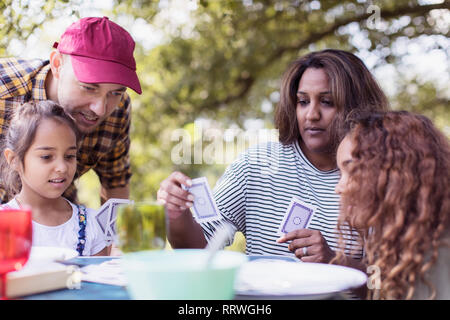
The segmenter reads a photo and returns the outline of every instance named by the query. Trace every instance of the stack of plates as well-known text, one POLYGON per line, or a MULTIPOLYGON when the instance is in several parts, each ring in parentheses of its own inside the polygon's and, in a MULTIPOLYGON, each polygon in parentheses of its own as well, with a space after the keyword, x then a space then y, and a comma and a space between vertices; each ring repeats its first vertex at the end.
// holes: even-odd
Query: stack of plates
POLYGON ((259 297, 278 297, 323 298, 330 297, 340 292, 359 287, 365 284, 367 280, 367 275, 361 271, 351 268, 341 266, 317 263, 304 263, 300 261, 283 259, 265 258, 263 256, 257 259, 252 259, 241 267, 236 280, 235 291, 238 298, 259 297))

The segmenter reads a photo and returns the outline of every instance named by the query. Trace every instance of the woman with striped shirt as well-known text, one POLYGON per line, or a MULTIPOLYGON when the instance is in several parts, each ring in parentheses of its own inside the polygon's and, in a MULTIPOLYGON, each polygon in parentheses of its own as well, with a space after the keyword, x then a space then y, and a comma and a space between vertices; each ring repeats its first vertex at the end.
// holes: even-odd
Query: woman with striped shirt
MULTIPOLYGON (((367 111, 388 110, 388 103, 386 97, 363 62, 353 54, 345 51, 330 49, 311 53, 293 62, 286 71, 281 86, 281 98, 276 110, 275 123, 279 133, 279 142, 260 145, 250 148, 228 167, 214 189, 214 197, 223 220, 198 224, 189 212, 194 197, 180 186, 192 184, 190 178, 180 172, 175 172, 162 182, 158 194, 158 200, 165 204, 169 220, 169 241, 174 248, 198 247, 203 248, 219 224, 226 223, 236 231, 241 231, 246 239, 246 253, 250 255, 270 254, 275 255, 294 255, 303 261, 328 263, 335 255, 338 244, 337 221, 339 214, 339 196, 333 191, 340 177, 336 164, 336 149, 341 139, 340 134, 345 125, 345 118, 354 109, 367 111), (301 229, 290 232, 280 238, 276 233, 293 196, 316 208, 308 229, 301 229)), ((358 260, 363 254, 355 238, 346 252, 355 259, 348 259, 351 266, 363 269, 358 260)), ((349 230, 349 237, 353 237, 353 232, 349 230)))

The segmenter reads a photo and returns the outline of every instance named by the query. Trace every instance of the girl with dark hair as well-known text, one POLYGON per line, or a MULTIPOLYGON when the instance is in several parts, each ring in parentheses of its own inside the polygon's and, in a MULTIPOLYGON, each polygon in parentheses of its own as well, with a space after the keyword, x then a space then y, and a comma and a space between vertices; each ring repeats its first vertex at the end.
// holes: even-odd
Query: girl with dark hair
MULTIPOLYGON (((311 53, 294 62, 286 71, 281 86, 281 98, 276 111, 275 123, 279 131, 279 143, 262 144, 250 148, 229 166, 214 189, 214 197, 222 217, 219 222, 195 223, 189 210, 194 199, 181 185, 189 185, 190 178, 179 172, 175 172, 162 182, 158 194, 158 200, 165 204, 170 222, 169 239, 173 247, 204 247, 219 224, 229 224, 234 230, 243 232, 246 239, 246 253, 250 255, 270 254, 295 256, 303 261, 328 263, 334 256, 338 238, 336 227, 339 210, 339 198, 333 191, 339 179, 339 172, 336 166, 336 149, 340 140, 339 132, 344 126, 344 119, 351 110, 358 109, 373 111, 388 109, 388 103, 385 95, 361 60, 351 53, 339 50, 324 50, 311 53), (308 229, 295 230, 280 238, 277 234, 278 229, 293 196, 316 209, 308 229)), ((354 257, 361 258, 361 249, 354 257)), ((234 240, 230 237, 229 244, 234 240)))
MULTIPOLYGON (((368 293, 368 299, 424 299, 429 298, 450 299, 450 144, 448 139, 424 116, 402 111, 397 111, 360 117, 352 121, 352 128, 338 147, 337 159, 342 175, 335 191, 341 195, 341 208, 339 222, 339 229, 348 226, 357 230, 364 250, 363 263, 373 268, 380 277, 373 280, 373 284, 368 293)), ((346 256, 340 251, 336 257, 337 263, 345 263, 346 256)), ((345 246, 344 236, 341 235, 341 247, 345 246)))
POLYGON ((62 196, 63 192, 70 186, 76 172, 78 144, 81 137, 73 119, 65 113, 63 108, 50 100, 33 103, 26 103, 16 108, 3 142, 2 155, 0 159, 1 180, 12 200, 1 207, 18 208, 26 206, 32 208, 33 230, 33 246, 48 246, 65 247, 77 250, 80 255, 106 255, 106 243, 99 226, 94 220, 90 218, 91 213, 83 206, 73 204, 62 196))

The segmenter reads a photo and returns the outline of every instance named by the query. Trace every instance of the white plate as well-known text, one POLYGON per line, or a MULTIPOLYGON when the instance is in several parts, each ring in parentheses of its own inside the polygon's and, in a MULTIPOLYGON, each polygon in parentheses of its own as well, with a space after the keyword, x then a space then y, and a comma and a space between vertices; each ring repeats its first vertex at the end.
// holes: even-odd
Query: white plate
POLYGON ((307 295, 320 295, 340 292, 361 286, 365 284, 367 280, 367 275, 361 271, 351 268, 341 266, 317 263, 310 263, 294 262, 283 260, 260 258, 246 263, 242 265, 238 273, 235 288, 236 294, 242 296, 285 296, 294 295, 298 296, 307 295))
POLYGON ((45 260, 49 261, 62 260, 66 260, 71 259, 78 256, 78 252, 72 249, 61 247, 53 247, 37 246, 33 246, 31 249, 30 256, 29 260, 45 260))

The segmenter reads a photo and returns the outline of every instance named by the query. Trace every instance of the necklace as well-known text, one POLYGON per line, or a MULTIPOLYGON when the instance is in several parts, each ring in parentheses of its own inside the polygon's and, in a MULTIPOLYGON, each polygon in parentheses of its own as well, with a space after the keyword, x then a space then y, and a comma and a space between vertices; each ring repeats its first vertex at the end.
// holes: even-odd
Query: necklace
POLYGON ((303 198, 308 201, 310 205, 313 205, 311 194, 311 189, 313 189, 312 185, 309 178, 307 171, 303 163, 303 157, 304 155, 301 149, 300 144, 297 144, 298 149, 295 155, 299 164, 300 164, 300 171, 301 177, 304 179, 300 179, 300 186, 304 188, 305 194, 303 198))
POLYGON ((302 160, 300 160, 301 176, 302 174, 303 179, 304 180, 300 183, 303 184, 304 189, 308 198, 309 204, 312 205, 313 205, 312 197, 311 196, 311 192, 313 188, 309 178, 309 174, 304 166, 302 162, 302 160))

